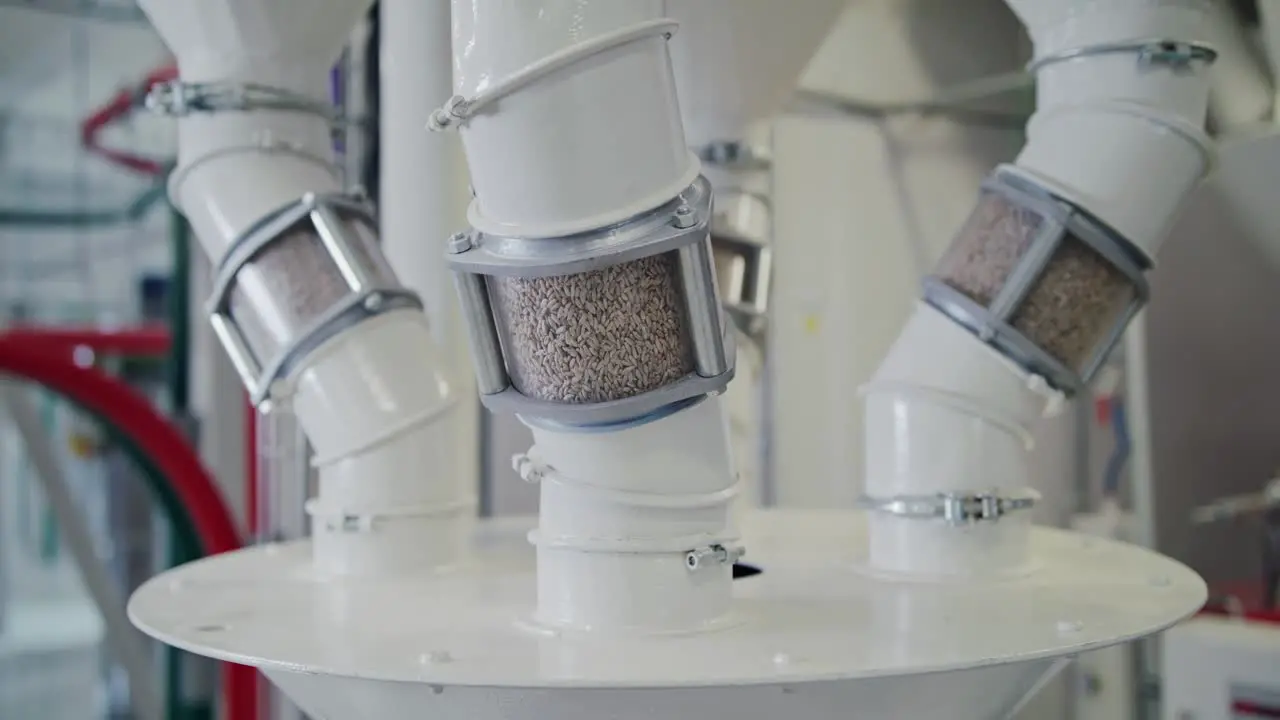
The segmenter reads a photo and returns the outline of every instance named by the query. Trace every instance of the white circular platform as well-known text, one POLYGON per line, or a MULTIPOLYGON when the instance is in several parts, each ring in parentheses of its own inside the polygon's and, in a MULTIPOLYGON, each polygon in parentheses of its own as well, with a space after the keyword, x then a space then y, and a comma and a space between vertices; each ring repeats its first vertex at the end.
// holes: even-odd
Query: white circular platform
MULTIPOLYGON (((664 688, 661 713, 672 713, 673 689, 724 691, 728 688, 791 690, 892 677, 898 702, 927 697, 925 673, 993 670, 966 683, 978 699, 997 696, 994 684, 982 694, 984 682, 1018 685, 1023 694, 1061 658, 1156 632, 1197 611, 1207 595, 1204 583, 1186 567, 1140 548, 1045 528, 1031 533, 1036 569, 1024 577, 979 583, 922 583, 879 578, 864 570, 865 532, 862 513, 774 511, 754 514, 744 528, 750 561, 764 573, 735 582, 736 622, 714 632, 664 636, 540 631, 530 626, 535 594, 533 552, 523 537, 533 520, 482 524, 472 564, 450 573, 389 581, 324 578, 312 570, 306 542, 256 548, 206 559, 163 574, 144 585, 129 603, 133 622, 158 639, 196 653, 261 667, 293 694, 335 692, 337 678, 360 680, 368 698, 354 685, 322 702, 325 719, 419 717, 396 712, 444 692, 469 717, 532 718, 539 691, 664 688), (398 695, 394 705, 380 706, 371 695, 398 695), (338 698, 370 713, 333 709, 338 698)), ((940 697, 955 697, 957 672, 930 678, 940 697)), ((608 712, 606 717, 659 717, 657 705, 608 712)), ((956 708, 942 716, 989 718, 992 711, 956 708)), ((764 717, 764 696, 750 702, 748 717, 764 717)), ((829 712, 838 695, 818 703, 829 712)))

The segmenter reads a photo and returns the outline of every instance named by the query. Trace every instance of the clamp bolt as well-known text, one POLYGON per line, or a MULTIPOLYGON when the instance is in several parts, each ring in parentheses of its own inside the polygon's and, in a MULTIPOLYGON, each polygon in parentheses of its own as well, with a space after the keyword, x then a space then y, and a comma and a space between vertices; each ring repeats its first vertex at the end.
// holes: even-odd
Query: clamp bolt
POLYGON ((741 548, 728 548, 720 544, 714 544, 689 551, 685 556, 685 566, 690 571, 696 571, 711 565, 732 565, 745 555, 745 550, 741 548))
POLYGON ((449 254, 460 254, 473 248, 473 244, 471 238, 468 233, 458 232, 450 236, 448 240, 447 246, 449 254))
POLYGON ((675 212, 673 222, 676 228, 685 229, 693 227, 697 224, 697 218, 692 208, 687 205, 680 205, 675 212))

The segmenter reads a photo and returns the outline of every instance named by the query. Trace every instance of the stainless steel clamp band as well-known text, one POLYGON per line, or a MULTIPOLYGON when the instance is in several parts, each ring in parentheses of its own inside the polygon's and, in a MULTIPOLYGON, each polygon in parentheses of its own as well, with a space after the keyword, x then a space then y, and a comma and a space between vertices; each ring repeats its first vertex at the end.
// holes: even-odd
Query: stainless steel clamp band
POLYGON ((316 115, 335 126, 347 124, 348 120, 329 103, 290 90, 252 83, 208 82, 187 82, 176 80, 154 86, 145 99, 145 106, 154 113, 180 117, 195 113, 208 113, 232 111, 239 112, 262 110, 293 112, 316 115))
POLYGON ((876 498, 864 495, 859 499, 858 504, 862 509, 912 520, 940 520, 954 526, 963 526, 981 523, 995 522, 1012 513, 1031 509, 1040 497, 1035 491, 1028 490, 1018 495, 1002 496, 993 491, 986 493, 940 493, 929 495, 902 495, 885 498, 876 498))
POLYGON ((1140 68, 1167 68, 1175 72, 1189 72, 1196 62, 1210 64, 1217 60, 1218 52, 1208 44, 1164 38, 1148 38, 1134 40, 1075 47, 1037 58, 1027 65, 1027 71, 1033 74, 1050 65, 1107 54, 1134 54, 1140 68))
POLYGON ((269 402, 283 399, 289 391, 282 383, 308 355, 339 333, 376 315, 404 308, 422 309, 420 297, 400 285, 387 265, 359 247, 370 240, 360 237, 350 224, 361 223, 372 229, 376 227, 371 208, 359 199, 346 196, 309 194, 258 221, 235 241, 218 266, 207 309, 213 327, 248 391, 252 402, 265 411, 269 402), (279 349, 263 358, 241 327, 233 312, 231 301, 240 272, 300 226, 309 229, 348 293, 330 306, 318 309, 279 349))

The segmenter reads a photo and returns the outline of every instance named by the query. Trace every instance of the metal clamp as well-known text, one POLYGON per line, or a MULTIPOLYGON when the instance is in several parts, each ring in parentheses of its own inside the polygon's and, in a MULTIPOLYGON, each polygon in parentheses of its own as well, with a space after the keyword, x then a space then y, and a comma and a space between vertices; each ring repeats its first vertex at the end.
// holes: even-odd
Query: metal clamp
POLYGON ((310 353, 341 332, 374 316, 402 308, 423 308, 419 296, 399 284, 388 268, 379 265, 371 254, 354 251, 365 240, 354 234, 348 224, 353 221, 376 227, 372 211, 367 204, 349 196, 310 194, 263 218, 238 238, 219 265, 210 299, 206 307, 213 328, 256 406, 265 411, 269 409, 269 401, 282 399, 289 391, 281 383, 310 353), (230 301, 238 273, 261 253, 302 223, 311 223, 322 252, 326 253, 351 293, 329 308, 322 310, 272 357, 259 358, 231 312, 230 301))
POLYGON ((863 495, 857 503, 862 509, 896 516, 904 519, 941 520, 952 526, 963 526, 997 521, 1014 512, 1031 509, 1039 499, 1039 494, 1029 490, 1020 495, 1004 496, 992 492, 971 494, 953 493, 939 493, 932 495, 901 495, 888 498, 875 498, 863 495))
POLYGON ((311 114, 319 116, 334 126, 349 124, 349 120, 343 116, 330 104, 293 91, 254 83, 209 83, 175 80, 154 86, 146 96, 145 106, 154 113, 180 117, 199 112, 208 113, 229 111, 244 112, 255 110, 267 110, 311 114))
POLYGON ((712 544, 688 551, 685 555, 685 566, 691 572, 697 571, 711 567, 726 565, 732 565, 745 556, 745 547, 727 547, 721 544, 712 544))
POLYGON ((1049 65, 1106 54, 1131 53, 1137 55, 1137 63, 1140 68, 1167 68, 1178 74, 1192 71, 1194 63, 1201 62, 1212 65, 1219 53, 1208 44, 1163 38, 1149 38, 1138 40, 1099 44, 1071 48, 1035 59, 1027 65, 1027 71, 1033 74, 1049 65))
POLYGON ((578 426, 609 424, 632 420, 687 399, 722 392, 735 372, 735 348, 731 324, 724 320, 715 286, 715 268, 708 240, 714 200, 709 182, 701 176, 677 197, 660 207, 606 228, 557 238, 554 242, 476 232, 454 234, 447 240, 447 260, 453 273, 473 357, 482 402, 493 412, 510 412, 578 426), (576 404, 542 400, 523 394, 511 383, 489 287, 490 277, 544 277, 580 274, 665 253, 674 253, 680 295, 694 357, 694 371, 653 390, 615 400, 576 404))
POLYGON ((1126 239, 1068 200, 1058 197, 1009 168, 1001 167, 983 182, 984 201, 987 194, 998 195, 1011 204, 1036 215, 1040 220, 1040 227, 1004 281, 1000 291, 986 304, 980 303, 950 285, 936 273, 926 276, 922 282, 922 293, 924 301, 961 325, 1032 374, 1041 376, 1055 389, 1071 395, 1088 384, 1101 368, 1131 320, 1147 302, 1150 292, 1145 273, 1150 267, 1150 261, 1126 239), (1062 244, 1069 241, 1083 243, 1130 283, 1133 293, 1130 302, 1117 313, 1108 332, 1079 367, 1072 367, 1040 346, 1013 326, 1015 316, 1062 244))

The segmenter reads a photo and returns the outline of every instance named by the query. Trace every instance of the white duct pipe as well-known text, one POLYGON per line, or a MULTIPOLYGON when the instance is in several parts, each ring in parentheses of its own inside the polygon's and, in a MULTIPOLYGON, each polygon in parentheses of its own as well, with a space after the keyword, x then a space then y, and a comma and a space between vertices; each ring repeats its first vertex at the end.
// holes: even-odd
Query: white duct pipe
POLYGON ((450 359, 449 372, 461 399, 450 420, 458 475, 479 482, 479 408, 464 329, 457 307, 452 278, 444 262, 443 249, 448 236, 465 225, 467 201, 465 171, 457 136, 424 131, 436 102, 452 92, 452 56, 449 0, 382 0, 380 6, 381 175, 379 205, 383 249, 401 281, 423 299, 434 342, 450 359))
POLYGON ((488 105, 467 121, 462 137, 476 197, 468 214, 472 224, 481 231, 525 237, 552 237, 604 227, 668 202, 691 184, 699 173, 699 164, 686 148, 665 35, 675 32, 675 23, 663 20, 663 0, 453 0, 455 93, 488 105), (630 39, 566 70, 555 71, 562 53, 583 43, 598 42, 617 33, 630 34, 630 39), (508 80, 528 69, 530 81, 508 87, 508 80))
MULTIPOLYGON (((308 505, 314 517, 315 562, 324 571, 355 574, 406 572, 455 562, 460 554, 471 502, 470 492, 453 469, 451 440, 437 424, 456 400, 456 390, 445 380, 422 312, 397 309, 351 327, 308 355, 292 377, 294 409, 316 453, 321 472, 319 495, 308 505)), ((313 114, 256 110, 188 114, 179 119, 179 165, 170 182, 170 196, 187 216, 210 258, 219 263, 234 241, 266 215, 306 195, 340 193, 327 120, 313 114)), ((368 0, 316 4, 302 0, 227 0, 191 2, 144 0, 141 6, 174 53, 184 82, 264 84, 327 103, 327 77, 351 27, 368 6, 368 0)), ((237 277, 237 287, 269 335, 283 340, 295 332, 290 320, 323 267, 279 267, 263 272, 250 263, 237 277), (281 283, 281 275, 297 282, 281 283)))
POLYGON ((735 547, 738 539, 729 507, 740 489, 726 460, 730 449, 721 401, 714 397, 664 418, 625 430, 593 433, 556 432, 531 424, 535 443, 531 456, 555 471, 540 473, 541 509, 535 539, 538 558, 538 620, 548 626, 605 629, 708 629, 727 615, 731 596, 730 583, 723 580, 728 568, 688 568, 686 553, 693 548, 735 547))
MULTIPOLYGON (((700 163, 686 148, 666 40, 676 27, 664 18, 662 0, 453 0, 455 108, 467 110, 459 126, 476 196, 468 217, 480 231, 530 238, 548 238, 605 227, 672 200, 698 177, 700 163)), ((696 572, 686 568, 686 554, 700 543, 708 547, 732 541, 728 507, 735 491, 722 404, 712 399, 638 426, 585 432, 531 420, 536 442, 520 469, 526 478, 543 480, 538 535, 538 620, 549 625, 595 630, 688 631, 707 627, 725 614, 731 585, 731 566, 708 558, 696 572)), ((437 128, 459 116, 446 110, 435 117, 437 128)))
MULTIPOLYGON (((1148 254, 1154 253, 1184 198, 1209 169, 1208 143, 1201 130, 1208 96, 1208 73, 1202 62, 1179 73, 1165 67, 1141 68, 1135 51, 1091 54, 1045 65, 1039 71, 1039 106, 1028 128, 1028 144, 1018 158, 1016 170, 1090 211, 1148 254)), ((1020 495, 1029 490, 1028 441, 1031 426, 1039 413, 1054 410, 1056 393, 934 309, 920 305, 868 386, 866 408, 867 494, 873 498, 932 496, 937 493, 1020 495)), ((931 577, 999 575, 1027 571, 1026 529, 1028 512, 963 527, 875 512, 870 525, 871 564, 879 570, 931 577)), ((1151 39, 1198 40, 1208 3, 1182 0, 1008 0, 1012 8, 1029 27, 1040 59, 1079 49, 1151 39)))
MULTIPOLYGON (((1016 162, 1019 169, 1086 208, 1153 258, 1185 198, 1209 169, 1212 148, 1202 129, 1207 108, 1209 72, 1202 62, 1185 72, 1143 67, 1132 52, 1110 52, 1044 65, 1037 73, 1037 111, 1027 128, 1028 142, 1016 162)), ((1008 0, 1009 5, 1029 29, 1038 60, 1076 49, 1137 40, 1170 39, 1187 42, 1204 41, 1212 0, 1008 0)))

